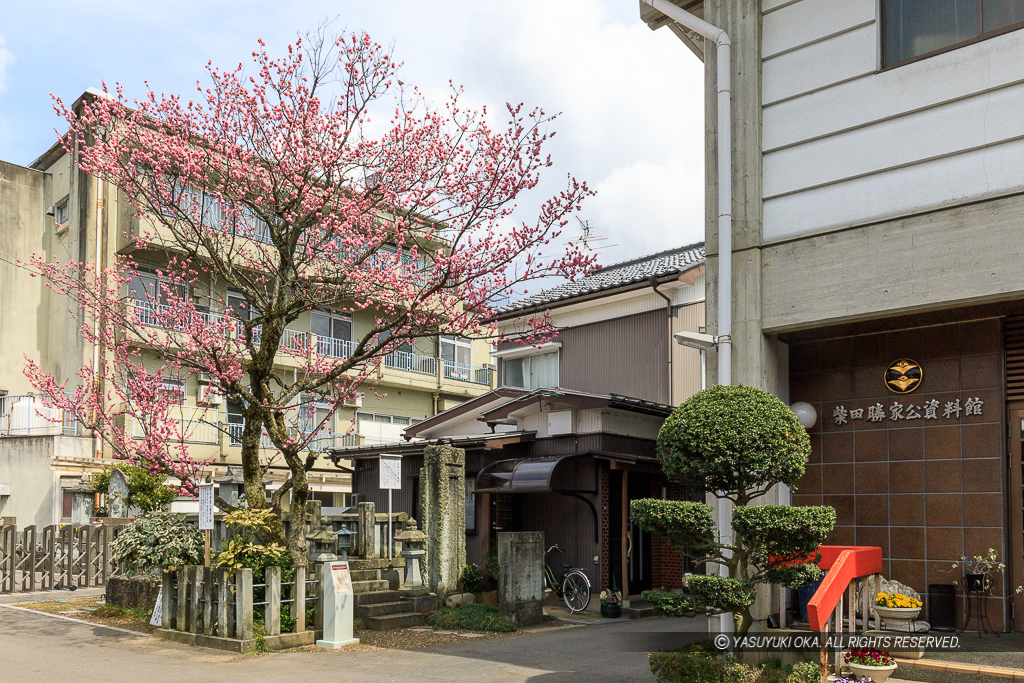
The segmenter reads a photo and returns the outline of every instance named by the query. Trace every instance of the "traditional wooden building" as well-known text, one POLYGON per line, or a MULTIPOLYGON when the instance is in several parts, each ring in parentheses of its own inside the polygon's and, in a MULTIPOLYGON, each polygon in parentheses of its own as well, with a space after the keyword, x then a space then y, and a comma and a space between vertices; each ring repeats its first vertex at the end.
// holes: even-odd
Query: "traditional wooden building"
POLYGON ((532 314, 548 310, 559 332, 555 338, 542 346, 524 346, 512 340, 498 345, 493 353, 499 368, 499 388, 406 428, 404 443, 337 449, 333 458, 354 460, 353 491, 380 507, 387 505, 387 492, 378 489, 380 454, 402 454, 402 489, 393 493, 393 506, 419 518, 419 479, 424 447, 443 442, 466 450, 467 562, 482 564, 499 531, 544 531, 547 544, 558 544, 565 553, 549 560, 555 568, 560 561, 584 569, 596 591, 613 586, 634 595, 647 588, 679 586, 684 567, 677 552, 630 524, 628 502, 640 498, 684 498, 686 491, 665 479, 654 451, 659 428, 674 406, 701 388, 701 353, 675 344, 671 335, 683 330, 700 331, 703 325, 703 247, 700 243, 606 267, 594 275, 535 296, 501 310, 496 323, 508 337, 532 314))

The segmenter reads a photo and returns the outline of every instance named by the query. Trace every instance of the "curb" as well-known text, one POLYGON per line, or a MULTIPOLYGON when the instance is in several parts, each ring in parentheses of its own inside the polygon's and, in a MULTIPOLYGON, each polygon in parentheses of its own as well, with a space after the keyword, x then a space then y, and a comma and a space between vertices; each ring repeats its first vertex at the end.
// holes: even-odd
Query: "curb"
POLYGON ((992 667, 984 665, 966 664, 933 660, 912 660, 896 658, 896 663, 901 667, 943 672, 977 675, 1024 681, 1024 670, 992 667))

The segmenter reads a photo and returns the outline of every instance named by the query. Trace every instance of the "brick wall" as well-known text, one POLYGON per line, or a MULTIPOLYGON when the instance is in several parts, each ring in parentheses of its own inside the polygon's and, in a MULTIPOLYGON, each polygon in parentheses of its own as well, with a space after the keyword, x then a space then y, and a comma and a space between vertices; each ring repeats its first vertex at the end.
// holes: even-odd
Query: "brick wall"
POLYGON ((608 466, 604 465, 600 468, 601 522, 601 531, 600 535, 601 545, 600 561, 602 581, 601 590, 609 589, 611 581, 610 562, 610 524, 609 520, 610 510, 610 474, 608 466))
MULTIPOLYGON (((657 536, 652 536, 652 583, 653 587, 677 588, 681 586, 681 579, 684 568, 682 554, 663 539, 657 536)), ((685 490, 681 485, 669 482, 664 478, 659 476, 652 480, 651 498, 661 498, 662 492, 662 487, 666 487, 666 497, 670 500, 686 500, 685 490)))

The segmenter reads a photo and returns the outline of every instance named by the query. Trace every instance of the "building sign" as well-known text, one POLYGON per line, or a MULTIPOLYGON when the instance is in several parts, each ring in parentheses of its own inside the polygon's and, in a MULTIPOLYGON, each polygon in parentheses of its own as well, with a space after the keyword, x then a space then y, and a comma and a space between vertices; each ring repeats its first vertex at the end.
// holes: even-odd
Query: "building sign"
POLYGON ((401 455, 380 454, 379 459, 379 472, 380 476, 379 487, 382 490, 399 490, 402 488, 401 467, 401 455))
POLYGON ((198 523, 199 530, 212 530, 214 527, 214 485, 211 483, 200 483, 198 487, 199 514, 198 523))
POLYGON ((984 403, 980 398, 969 398, 961 405, 960 398, 942 403, 934 399, 919 404, 909 403, 905 405, 898 401, 886 406, 880 403, 865 408, 847 409, 844 405, 835 406, 832 417, 837 426, 845 425, 853 421, 862 420, 873 423, 880 423, 884 421, 958 419, 963 416, 981 415, 984 403))
POLYGON ((897 394, 909 394, 918 388, 923 378, 923 371, 920 365, 911 359, 902 358, 891 363, 886 370, 884 378, 887 388, 897 394))

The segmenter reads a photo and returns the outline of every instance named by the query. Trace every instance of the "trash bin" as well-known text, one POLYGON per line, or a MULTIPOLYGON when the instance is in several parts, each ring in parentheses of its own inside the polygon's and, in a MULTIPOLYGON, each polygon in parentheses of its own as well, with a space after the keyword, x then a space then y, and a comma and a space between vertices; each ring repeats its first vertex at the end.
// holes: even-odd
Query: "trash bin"
POLYGON ((948 584, 928 584, 928 622, 933 630, 956 630, 956 607, 955 586, 948 584))

